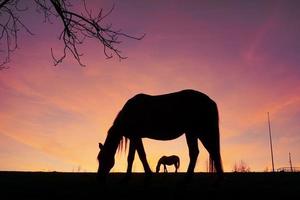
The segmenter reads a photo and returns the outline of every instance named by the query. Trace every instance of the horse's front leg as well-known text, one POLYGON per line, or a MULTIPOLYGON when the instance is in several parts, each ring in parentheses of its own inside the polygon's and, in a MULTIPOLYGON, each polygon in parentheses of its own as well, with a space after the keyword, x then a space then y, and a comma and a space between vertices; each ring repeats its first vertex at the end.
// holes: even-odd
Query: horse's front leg
POLYGON ((135 141, 130 140, 130 143, 128 156, 127 160, 128 164, 127 169, 127 174, 131 174, 132 172, 132 167, 135 155, 135 152, 136 148, 134 142, 135 141))
POLYGON ((135 144, 133 140, 130 140, 129 152, 128 154, 127 161, 128 163, 126 175, 124 179, 121 181, 126 182, 127 182, 131 176, 132 174, 132 167, 135 155, 135 151, 136 149, 135 144))
POLYGON ((135 142, 136 148, 139 156, 144 168, 146 174, 151 174, 152 172, 147 161, 146 155, 143 145, 142 141, 139 137, 139 139, 136 139, 135 142))

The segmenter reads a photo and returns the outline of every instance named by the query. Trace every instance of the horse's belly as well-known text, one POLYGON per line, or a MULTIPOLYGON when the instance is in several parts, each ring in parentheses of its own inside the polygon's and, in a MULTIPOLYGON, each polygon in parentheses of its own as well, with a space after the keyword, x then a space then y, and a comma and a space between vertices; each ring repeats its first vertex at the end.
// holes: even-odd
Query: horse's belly
POLYGON ((123 123, 125 128, 128 135, 136 135, 143 138, 148 138, 158 140, 170 140, 175 139, 181 136, 185 131, 187 126, 184 118, 180 115, 173 113, 162 112, 157 114, 149 113, 151 111, 146 111, 142 114, 136 115, 130 118, 126 119, 131 119, 123 123))
POLYGON ((141 133, 141 137, 142 137, 158 140, 170 140, 175 139, 181 136, 184 133, 181 131, 170 131, 166 130, 164 131, 156 130, 152 130, 154 131, 145 132, 141 133))

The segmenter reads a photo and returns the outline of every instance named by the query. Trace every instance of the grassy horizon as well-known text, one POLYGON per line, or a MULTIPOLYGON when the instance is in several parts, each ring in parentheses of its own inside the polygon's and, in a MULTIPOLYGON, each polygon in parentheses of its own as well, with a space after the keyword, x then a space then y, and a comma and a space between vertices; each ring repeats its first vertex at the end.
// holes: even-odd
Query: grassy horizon
POLYGON ((246 197, 250 197, 254 198, 263 196, 276 197, 300 197, 299 190, 300 176, 300 172, 279 172, 275 173, 265 172, 248 172, 244 173, 226 172, 223 181, 216 185, 215 183, 216 177, 214 173, 195 173, 191 181, 187 183, 184 183, 185 173, 163 173, 155 174, 147 181, 144 173, 133 173, 131 179, 126 183, 121 182, 126 173, 111 173, 107 178, 107 182, 103 185, 98 183, 94 172, 6 172, 0 171, 0 186, 4 199, 19 198, 39 199, 52 198, 85 199, 88 197, 100 196, 121 199, 192 199, 195 195, 203 197, 246 197))

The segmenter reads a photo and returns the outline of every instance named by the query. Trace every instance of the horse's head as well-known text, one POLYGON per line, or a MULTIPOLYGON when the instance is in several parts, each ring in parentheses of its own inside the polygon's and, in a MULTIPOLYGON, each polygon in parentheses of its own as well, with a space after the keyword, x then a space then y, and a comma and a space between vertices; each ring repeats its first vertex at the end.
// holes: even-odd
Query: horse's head
POLYGON ((114 160, 114 156, 111 152, 106 146, 99 143, 99 148, 100 150, 97 157, 99 163, 97 175, 99 179, 104 179, 114 165, 115 161, 114 160))
POLYGON ((156 167, 156 173, 159 173, 160 170, 160 166, 158 164, 156 167))
POLYGON ((161 166, 160 160, 157 164, 156 169, 156 173, 159 173, 160 169, 160 164, 161 166))

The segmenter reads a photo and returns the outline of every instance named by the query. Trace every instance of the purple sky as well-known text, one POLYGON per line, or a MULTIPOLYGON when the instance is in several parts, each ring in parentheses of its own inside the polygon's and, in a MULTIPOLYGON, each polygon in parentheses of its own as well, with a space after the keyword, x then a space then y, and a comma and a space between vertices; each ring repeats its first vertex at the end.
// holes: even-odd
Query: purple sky
MULTIPOLYGON (((288 166, 288 153, 291 152, 294 166, 300 166, 299 134, 300 104, 300 24, 299 1, 196 1, 152 1, 124 0, 114 1, 115 9, 107 19, 116 29, 120 28, 127 33, 138 36, 146 32, 146 37, 140 41, 124 39, 119 47, 128 59, 120 61, 116 58, 106 60, 101 45, 92 41, 87 41, 79 50, 85 53, 81 60, 87 67, 81 67, 69 56, 61 65, 53 67, 49 48, 54 48, 56 53, 61 52, 62 43, 57 39, 61 29, 60 23, 53 18, 53 24, 44 24, 41 15, 30 11, 22 17, 36 35, 32 36, 22 33, 19 42, 20 48, 13 54, 9 69, 0 71, 0 94, 1 98, 0 117, 0 170, 44 170, 69 171, 79 168, 89 171, 96 171, 97 167, 96 156, 98 152, 98 142, 102 142, 117 113, 126 101, 137 93, 162 94, 190 88, 204 92, 216 101, 220 111, 221 147, 225 171, 232 171, 233 165, 241 160, 245 161, 253 171, 262 171, 271 168, 268 134, 267 112, 270 112, 275 162, 275 168, 288 166)), ((150 165, 153 170, 160 156, 177 153, 181 158, 181 171, 185 171, 188 163, 187 145, 183 136, 175 140, 164 142, 145 139, 144 143, 150 165)), ((107 11, 112 7, 112 1, 88 1, 88 5, 95 13, 101 8, 107 11)), ((207 153, 199 142, 200 150, 196 171, 206 171, 207 153)), ((126 171, 126 157, 125 153, 116 155, 115 171, 126 171)), ((133 167, 135 171, 143 171, 137 156, 133 167)))

